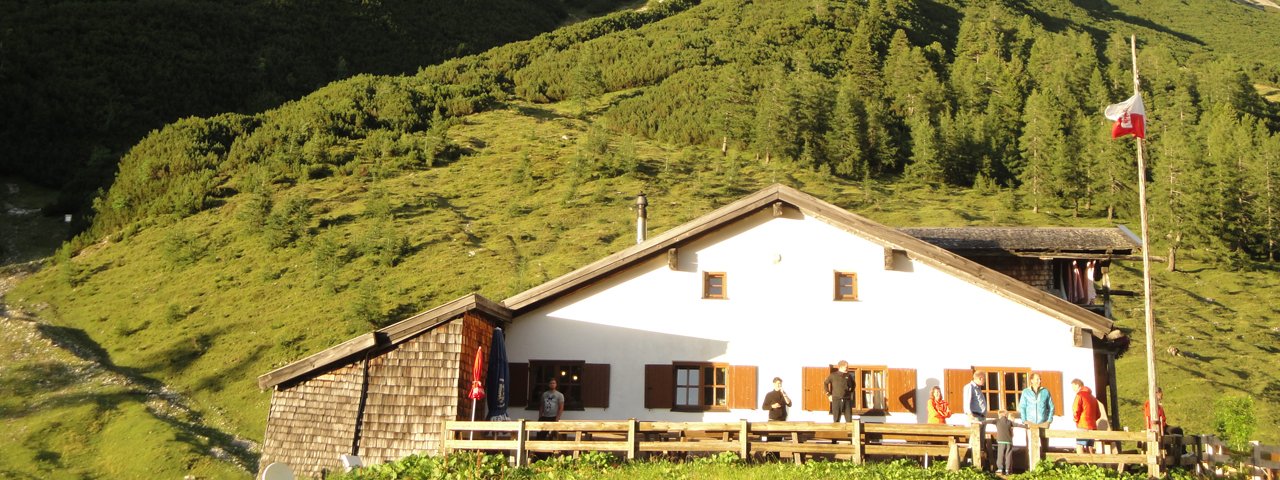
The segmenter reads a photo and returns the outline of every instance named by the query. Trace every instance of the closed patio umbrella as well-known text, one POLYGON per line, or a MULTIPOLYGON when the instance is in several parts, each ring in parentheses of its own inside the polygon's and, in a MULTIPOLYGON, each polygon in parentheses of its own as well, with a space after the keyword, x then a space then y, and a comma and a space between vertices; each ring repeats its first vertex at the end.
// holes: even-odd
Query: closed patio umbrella
POLYGON ((493 333, 486 386, 488 397, 487 403, 489 420, 509 420, 508 411, 510 391, 510 371, 506 353, 504 335, 501 328, 495 328, 493 333))

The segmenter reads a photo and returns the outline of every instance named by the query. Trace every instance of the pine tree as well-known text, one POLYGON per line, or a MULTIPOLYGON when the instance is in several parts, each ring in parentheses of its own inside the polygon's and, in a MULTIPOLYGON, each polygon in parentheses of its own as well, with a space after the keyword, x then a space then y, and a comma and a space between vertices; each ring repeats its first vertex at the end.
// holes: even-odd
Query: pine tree
POLYGON ((942 152, 940 148, 937 130, 925 115, 915 115, 908 120, 911 136, 911 162, 907 167, 905 172, 908 178, 926 184, 937 184, 943 182, 942 152))
POLYGON ((932 118, 942 108, 945 97, 945 90, 921 48, 911 46, 904 32, 899 30, 894 33, 885 60, 883 71, 886 80, 884 93, 891 101, 893 112, 902 119, 922 114, 932 118))
POLYGON ((1241 252, 1243 245, 1245 226, 1247 222, 1243 172, 1241 163, 1248 150, 1240 148, 1239 132, 1242 126, 1230 104, 1214 104, 1202 123, 1205 134, 1205 157, 1211 198, 1207 199, 1210 210, 1207 219, 1210 223, 1209 231, 1220 246, 1231 252, 1241 252))
POLYGON ((1257 242, 1256 249, 1264 260, 1272 262, 1280 261, 1280 205, 1280 134, 1270 132, 1260 123, 1253 133, 1257 158, 1252 172, 1249 176, 1251 183, 1248 189, 1256 195, 1253 205, 1253 217, 1261 220, 1255 231, 1257 242))
POLYGON ((795 142, 798 136, 797 124, 793 121, 796 103, 788 84, 790 78, 780 64, 773 69, 769 80, 761 93, 760 99, 757 105, 753 134, 753 148, 764 156, 766 164, 774 157, 796 158, 797 150, 795 142))
POLYGON ((1048 95, 1034 89, 1027 101, 1023 116, 1024 129, 1019 143, 1022 155, 1022 169, 1017 173, 1023 189, 1030 198, 1033 212, 1037 212, 1051 194, 1050 169, 1054 162, 1053 157, 1061 154, 1062 134, 1060 129, 1061 117, 1048 95))
POLYGON ((865 140, 865 108, 858 94, 855 79, 847 78, 840 85, 836 95, 836 103, 831 115, 831 129, 827 134, 826 142, 834 173, 843 178, 859 178, 869 173, 870 167, 864 146, 865 140))

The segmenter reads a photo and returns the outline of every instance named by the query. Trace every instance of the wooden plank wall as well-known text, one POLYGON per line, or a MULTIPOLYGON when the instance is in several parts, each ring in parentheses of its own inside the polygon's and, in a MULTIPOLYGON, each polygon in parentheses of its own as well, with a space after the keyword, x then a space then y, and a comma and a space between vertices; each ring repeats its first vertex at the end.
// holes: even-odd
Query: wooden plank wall
MULTIPOLYGON (((458 375, 462 367, 462 343, 463 321, 454 320, 397 345, 393 350, 382 353, 369 361, 369 383, 358 454, 366 465, 393 461, 414 453, 435 451, 438 447, 443 420, 456 418, 458 406, 458 375)), ((470 365, 466 369, 469 377, 470 365)))
POLYGON ((285 463, 300 477, 320 478, 327 473, 342 471, 338 455, 351 452, 355 430, 364 371, 361 362, 357 361, 276 391, 272 395, 260 467, 264 468, 275 461, 285 463))

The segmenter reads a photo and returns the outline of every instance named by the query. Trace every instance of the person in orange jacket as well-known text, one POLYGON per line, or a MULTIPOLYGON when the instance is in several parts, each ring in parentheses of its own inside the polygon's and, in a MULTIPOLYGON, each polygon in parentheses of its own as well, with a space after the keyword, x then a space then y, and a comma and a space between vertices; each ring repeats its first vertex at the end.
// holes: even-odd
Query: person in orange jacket
POLYGON ((945 424, 947 419, 952 415, 947 401, 943 399, 942 390, 937 386, 933 386, 930 395, 930 399, 928 403, 928 414, 927 423, 932 424, 945 424))
MULTIPOLYGON (((1079 379, 1073 379, 1071 383, 1073 391, 1076 393, 1073 406, 1073 418, 1078 428, 1084 430, 1096 430, 1100 413, 1098 407, 1098 402, 1088 387, 1079 379)), ((1092 439, 1078 439, 1077 444, 1077 453, 1092 453, 1092 439)))

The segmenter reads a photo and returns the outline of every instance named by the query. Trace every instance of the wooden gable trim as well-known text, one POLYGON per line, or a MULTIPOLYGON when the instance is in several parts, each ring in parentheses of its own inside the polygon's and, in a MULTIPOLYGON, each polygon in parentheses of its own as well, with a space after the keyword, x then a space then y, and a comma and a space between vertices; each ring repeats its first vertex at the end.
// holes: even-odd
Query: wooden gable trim
POLYGON ((258 377, 258 383, 261 389, 267 389, 303 375, 314 370, 359 353, 376 345, 377 341, 375 332, 369 332, 335 346, 279 368, 258 377))
POLYGON ((259 377, 258 382, 261 389, 271 388, 337 362, 343 359, 373 348, 386 349, 403 342, 431 329, 460 317, 467 312, 475 311, 503 323, 510 323, 512 312, 501 305, 476 294, 469 294, 376 331, 367 333, 267 373, 259 377))
POLYGON ((644 242, 616 253, 504 300, 502 304, 517 315, 585 286, 593 281, 662 253, 684 242, 699 237, 780 201, 793 206, 805 213, 889 249, 910 252, 911 258, 1057 319, 1070 326, 1085 329, 1099 339, 1113 328, 1113 323, 1106 318, 942 248, 848 211, 790 187, 775 184, 644 242))
POLYGON ((746 197, 650 239, 645 242, 615 253, 557 278, 508 298, 501 303, 517 315, 559 296, 573 291, 595 280, 618 270, 642 261, 679 244, 717 230, 724 225, 764 208, 780 198, 778 192, 784 186, 774 185, 746 197))
POLYGON ((494 302, 475 294, 470 294, 429 310, 420 313, 381 329, 376 332, 386 335, 391 344, 399 343, 420 333, 459 316, 469 311, 477 311, 505 323, 510 322, 511 318, 510 310, 494 302))

